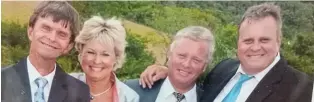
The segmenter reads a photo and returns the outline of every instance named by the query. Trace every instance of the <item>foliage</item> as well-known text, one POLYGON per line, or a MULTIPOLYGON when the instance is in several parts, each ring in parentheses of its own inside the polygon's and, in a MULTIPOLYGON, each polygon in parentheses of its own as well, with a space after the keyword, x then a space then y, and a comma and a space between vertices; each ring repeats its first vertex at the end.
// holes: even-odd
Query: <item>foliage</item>
MULTIPOLYGON (((214 60, 208 67, 209 70, 220 61, 226 58, 236 58, 237 25, 246 9, 251 5, 263 3, 263 1, 255 1, 239 2, 229 1, 225 2, 185 1, 105 1, 71 1, 71 4, 75 7, 82 17, 81 20, 83 21, 91 17, 91 15, 99 15, 107 17, 115 16, 144 25, 151 27, 160 31, 160 34, 167 34, 167 36, 158 37, 150 36, 157 32, 146 32, 145 29, 135 29, 138 31, 145 31, 145 34, 140 34, 130 27, 127 37, 128 45, 126 49, 126 61, 123 67, 117 71, 117 75, 123 80, 134 78, 138 78, 141 72, 149 65, 155 63, 155 59, 150 51, 146 50, 147 47, 152 46, 167 46, 170 42, 169 40, 173 34, 177 31, 189 25, 199 25, 204 26, 212 30, 216 41, 215 46, 214 60)), ((313 76, 314 68, 314 53, 314 37, 314 3, 304 2, 299 1, 287 2, 276 1, 275 3, 281 6, 282 10, 283 28, 283 38, 282 42, 281 53, 291 66, 299 70, 307 73, 313 76)), ((15 63, 21 58, 28 55, 29 43, 27 36, 27 31, 26 26, 18 23, 1 21, 2 29, 1 34, 2 40, 1 65, 7 65, 15 63)), ((57 62, 63 67, 66 72, 80 71, 80 66, 77 60, 77 53, 73 49, 69 55, 60 57, 57 62)))

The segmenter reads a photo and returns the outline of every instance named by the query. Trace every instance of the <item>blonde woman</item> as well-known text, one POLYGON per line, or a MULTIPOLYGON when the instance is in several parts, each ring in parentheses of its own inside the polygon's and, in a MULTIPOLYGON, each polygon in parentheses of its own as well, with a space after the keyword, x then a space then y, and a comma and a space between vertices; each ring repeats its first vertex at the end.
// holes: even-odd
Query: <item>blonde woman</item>
POLYGON ((139 98, 138 94, 118 79, 117 78, 114 72, 121 67, 124 61, 125 49, 126 43, 126 32, 120 21, 113 18, 107 20, 102 18, 98 16, 95 16, 90 19, 84 22, 83 28, 78 35, 75 40, 76 43, 75 48, 79 53, 78 58, 82 69, 85 73, 72 73, 72 77, 73 76, 79 79, 84 82, 89 86, 90 90, 91 98, 91 102, 138 102, 139 98))

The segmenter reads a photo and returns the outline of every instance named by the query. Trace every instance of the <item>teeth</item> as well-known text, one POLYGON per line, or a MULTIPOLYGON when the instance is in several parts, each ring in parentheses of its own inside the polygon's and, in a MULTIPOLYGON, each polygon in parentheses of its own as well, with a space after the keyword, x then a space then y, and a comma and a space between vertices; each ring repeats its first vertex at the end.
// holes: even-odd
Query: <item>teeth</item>
POLYGON ((102 68, 92 68, 91 67, 92 71, 98 72, 102 70, 102 68))
POLYGON ((53 46, 49 45, 45 43, 43 43, 43 44, 55 49, 57 49, 53 46))
POLYGON ((252 55, 248 57, 255 58, 259 58, 263 55, 252 55))
POLYGON ((187 76, 189 74, 187 72, 180 70, 179 69, 180 74, 184 76, 187 76))

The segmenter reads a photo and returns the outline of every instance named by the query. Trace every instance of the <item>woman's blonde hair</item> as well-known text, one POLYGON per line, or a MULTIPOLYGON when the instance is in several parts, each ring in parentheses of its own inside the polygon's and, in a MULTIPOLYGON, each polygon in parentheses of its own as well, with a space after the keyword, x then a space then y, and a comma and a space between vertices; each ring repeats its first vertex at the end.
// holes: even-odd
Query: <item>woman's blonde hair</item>
POLYGON ((86 21, 85 21, 82 29, 77 37, 76 36, 75 43, 75 47, 78 52, 81 53, 83 48, 86 43, 93 40, 97 40, 103 43, 114 46, 114 50, 116 57, 116 61, 113 69, 114 71, 119 68, 121 68, 124 62, 125 54, 125 48, 127 43, 126 40, 126 32, 120 20, 118 20, 114 17, 110 19, 103 19, 102 17, 98 16, 93 16, 93 17, 86 21))

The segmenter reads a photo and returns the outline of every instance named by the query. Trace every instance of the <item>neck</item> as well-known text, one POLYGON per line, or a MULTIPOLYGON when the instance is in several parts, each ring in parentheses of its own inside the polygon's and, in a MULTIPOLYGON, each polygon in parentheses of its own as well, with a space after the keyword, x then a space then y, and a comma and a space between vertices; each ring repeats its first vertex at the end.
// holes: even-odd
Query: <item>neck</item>
POLYGON ((30 63, 34 66, 37 71, 43 76, 45 76, 52 72, 53 71, 55 67, 56 59, 46 59, 38 55, 39 54, 30 53, 29 56, 30 63))
POLYGON ((181 93, 182 94, 187 92, 192 89, 195 83, 184 83, 176 82, 174 79, 173 81, 170 77, 168 78, 170 82, 176 91, 177 92, 181 93))
POLYGON ((90 89, 91 93, 96 94, 100 93, 110 88, 111 86, 112 88, 113 83, 114 82, 110 80, 111 78, 111 76, 105 78, 104 79, 95 81, 90 78, 86 77, 86 82, 88 85, 90 89))

